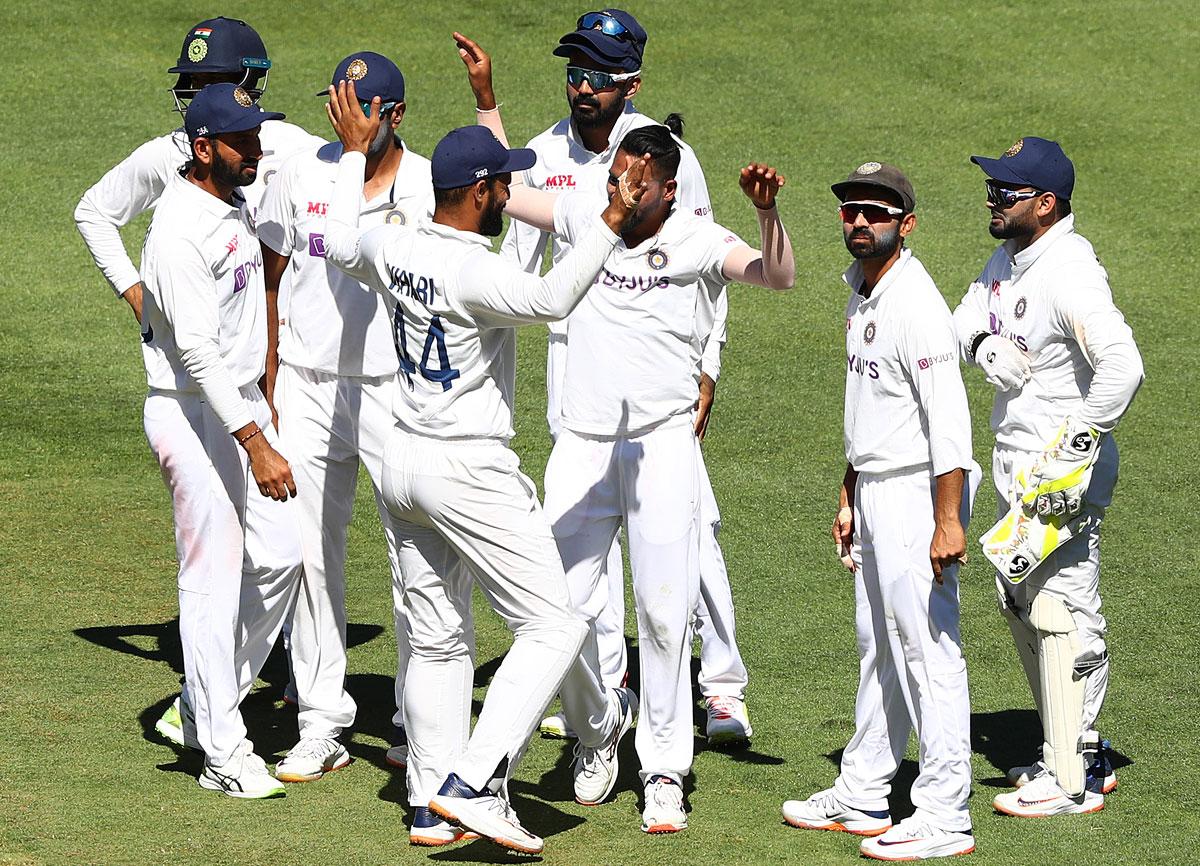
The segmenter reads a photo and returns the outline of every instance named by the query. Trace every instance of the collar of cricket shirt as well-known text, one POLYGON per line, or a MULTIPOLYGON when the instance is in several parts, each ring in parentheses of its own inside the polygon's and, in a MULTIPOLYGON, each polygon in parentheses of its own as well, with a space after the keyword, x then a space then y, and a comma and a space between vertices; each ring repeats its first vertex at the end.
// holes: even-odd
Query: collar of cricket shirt
POLYGON ((1014 254, 1011 240, 1005 242, 1004 247, 1012 266, 1013 278, 1018 278, 1044 254, 1058 239, 1073 232, 1074 215, 1072 214, 1058 221, 1035 242, 1023 250, 1014 254))

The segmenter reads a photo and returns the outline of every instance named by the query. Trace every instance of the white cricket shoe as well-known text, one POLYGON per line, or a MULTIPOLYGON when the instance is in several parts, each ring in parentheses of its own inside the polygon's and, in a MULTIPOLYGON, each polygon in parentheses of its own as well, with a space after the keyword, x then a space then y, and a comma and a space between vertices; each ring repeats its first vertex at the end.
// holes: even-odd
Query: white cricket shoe
POLYGON ((861 836, 878 836, 893 827, 888 810, 870 811, 855 809, 842 803, 836 796, 833 788, 815 793, 806 800, 788 800, 782 806, 783 819, 790 825, 798 828, 844 832, 861 836))
POLYGON ((236 798, 256 799, 280 797, 285 795, 284 785, 270 774, 263 759, 253 752, 253 743, 244 739, 235 753, 224 765, 212 765, 206 759, 204 769, 198 780, 201 787, 210 790, 219 791, 236 798))
POLYGON ((522 853, 539 855, 544 847, 543 840, 525 830, 521 825, 514 810, 503 798, 486 790, 482 792, 474 790, 455 774, 451 772, 429 804, 430 811, 451 823, 457 824, 503 847, 522 853))
POLYGON ((386 762, 391 766, 401 769, 406 769, 408 761, 409 750, 406 732, 404 727, 400 725, 393 725, 394 730, 393 745, 388 748, 385 757, 386 762))
POLYGON ((706 698, 707 721, 706 736, 710 744, 717 746, 747 741, 753 732, 744 701, 732 696, 711 696, 706 698))
POLYGON ((194 716, 190 707, 182 701, 181 694, 167 708, 155 724, 155 730, 166 739, 175 745, 198 751, 202 751, 196 735, 196 726, 194 716))
POLYGON ((608 797, 615 785, 618 773, 618 747, 621 739, 633 724, 638 704, 636 695, 629 688, 619 687, 612 691, 618 704, 619 715, 616 726, 610 736, 601 746, 593 748, 577 743, 575 750, 574 773, 574 790, 576 801, 583 805, 598 805, 608 797))
POLYGON ((539 732, 542 737, 553 739, 577 739, 577 733, 569 727, 564 714, 560 712, 546 717, 540 722, 539 732))
POLYGON ((478 834, 447 822, 434 813, 427 807, 416 807, 409 837, 410 844, 417 846, 438 847, 462 841, 472 841, 479 838, 478 834))
POLYGON ((862 840, 859 853, 868 858, 887 861, 906 861, 969 854, 975 850, 975 840, 971 831, 959 832, 946 830, 929 824, 922 818, 914 816, 902 821, 880 835, 862 840))
POLYGON ((351 757, 343 745, 337 739, 312 737, 301 739, 276 766, 275 777, 283 782, 303 782, 316 781, 327 773, 347 766, 351 761, 351 757))
POLYGON ((1001 813, 1019 817, 1047 817, 1064 814, 1081 814, 1099 811, 1104 808, 1104 794, 1086 789, 1079 797, 1069 797, 1052 773, 1048 772, 1034 778, 1017 790, 999 795, 993 799, 993 808, 1001 813))
POLYGON ((1049 772, 1047 767, 1040 761, 1031 765, 1023 766, 1017 766, 1009 769, 1006 773, 1006 779, 1010 785, 1019 788, 1027 784, 1044 773, 1049 772))
POLYGON ((642 831, 649 834, 661 834, 678 832, 687 828, 687 816, 684 808, 682 787, 673 780, 665 776, 655 775, 648 780, 645 789, 642 831))

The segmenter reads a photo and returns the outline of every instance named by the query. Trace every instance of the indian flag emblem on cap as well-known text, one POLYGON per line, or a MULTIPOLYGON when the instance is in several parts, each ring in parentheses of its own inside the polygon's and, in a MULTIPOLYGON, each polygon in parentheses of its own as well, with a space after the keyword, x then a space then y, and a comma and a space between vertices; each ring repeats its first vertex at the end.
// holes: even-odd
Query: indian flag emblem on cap
POLYGON ((1023 147, 1023 138, 1017 140, 1012 146, 1005 151, 1004 156, 1009 157, 1013 157, 1020 153, 1023 147))
POLYGON ((191 62, 198 63, 206 57, 208 49, 207 42, 202 38, 195 38, 189 44, 187 50, 187 56, 191 62))
POLYGON ((198 37, 207 39, 213 32, 211 28, 202 27, 194 29, 193 35, 198 37))
POLYGON ((867 175, 875 173, 881 170, 882 166, 880 162, 871 161, 863 164, 857 168, 855 173, 859 175, 867 175))

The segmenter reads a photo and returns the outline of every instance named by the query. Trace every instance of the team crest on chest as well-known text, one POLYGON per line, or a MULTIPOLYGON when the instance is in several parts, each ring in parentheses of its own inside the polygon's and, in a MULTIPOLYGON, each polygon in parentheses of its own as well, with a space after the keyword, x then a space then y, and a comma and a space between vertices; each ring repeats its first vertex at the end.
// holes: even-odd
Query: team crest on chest
POLYGON ((863 336, 864 343, 868 345, 872 344, 875 339, 877 330, 875 322, 872 320, 867 323, 864 329, 863 336))
POLYGON ((1027 307, 1027 299, 1023 296, 1017 300, 1014 309, 1014 317, 1017 319, 1022 319, 1025 314, 1027 307))
POLYGON ((661 270, 665 268, 669 262, 669 258, 665 252, 658 248, 650 250, 647 254, 647 262, 650 268, 654 270, 661 270))
POLYGON ((397 209, 392 209, 387 214, 385 218, 385 224, 398 225, 402 226, 407 224, 408 220, 407 216, 404 211, 397 209))

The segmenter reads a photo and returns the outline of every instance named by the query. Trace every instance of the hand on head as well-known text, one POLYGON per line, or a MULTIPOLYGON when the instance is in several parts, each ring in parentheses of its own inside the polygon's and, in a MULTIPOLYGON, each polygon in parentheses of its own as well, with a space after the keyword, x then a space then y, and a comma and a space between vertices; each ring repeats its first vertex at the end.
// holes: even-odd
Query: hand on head
POLYGON ((342 80, 336 87, 331 85, 328 89, 330 98, 326 108, 332 127, 346 150, 366 153, 378 134, 381 121, 381 99, 378 95, 370 100, 370 113, 365 115, 357 96, 354 82, 342 80))

